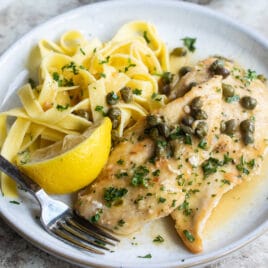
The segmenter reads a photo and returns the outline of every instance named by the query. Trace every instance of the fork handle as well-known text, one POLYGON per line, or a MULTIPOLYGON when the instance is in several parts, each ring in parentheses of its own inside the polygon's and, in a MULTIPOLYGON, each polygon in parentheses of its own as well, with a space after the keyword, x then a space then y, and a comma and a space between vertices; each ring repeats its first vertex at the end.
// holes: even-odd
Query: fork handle
POLYGON ((17 167, 10 162, 1 155, 0 156, 0 170, 13 179, 19 184, 22 189, 31 192, 34 196, 36 192, 37 192, 41 189, 40 186, 33 181, 26 175, 20 171, 17 167))

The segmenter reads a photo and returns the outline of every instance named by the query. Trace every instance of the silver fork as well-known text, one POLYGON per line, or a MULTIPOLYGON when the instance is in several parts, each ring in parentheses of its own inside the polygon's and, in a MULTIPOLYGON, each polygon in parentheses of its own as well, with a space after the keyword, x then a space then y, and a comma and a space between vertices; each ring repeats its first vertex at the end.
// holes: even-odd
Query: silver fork
POLYGON ((75 214, 71 208, 61 201, 55 200, 46 194, 44 190, 27 176, 19 170, 16 166, 12 164, 2 156, 0 154, 0 170, 16 181, 22 189, 32 194, 38 202, 41 208, 40 221, 46 231, 55 237, 73 246, 98 254, 105 254, 102 250, 96 249, 99 248, 105 250, 111 250, 106 245, 116 246, 114 242, 119 242, 119 239, 95 225, 75 214))

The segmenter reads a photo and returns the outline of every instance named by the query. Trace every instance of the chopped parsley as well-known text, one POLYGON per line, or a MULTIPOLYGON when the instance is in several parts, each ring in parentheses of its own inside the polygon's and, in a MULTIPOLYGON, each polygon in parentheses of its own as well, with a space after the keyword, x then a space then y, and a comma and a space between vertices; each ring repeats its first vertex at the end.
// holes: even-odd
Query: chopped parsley
POLYGON ((149 179, 147 176, 149 174, 149 170, 144 166, 139 166, 134 170, 134 174, 131 181, 131 185, 134 186, 143 186, 147 188, 148 187, 148 183, 149 179))
POLYGON ((185 183, 185 179, 184 179, 182 174, 181 174, 177 176, 177 181, 179 186, 183 186, 185 183))
POLYGON ((124 171, 125 172, 120 172, 116 174, 115 173, 116 178, 121 179, 119 178, 128 177, 128 173, 124 171))
POLYGON ((57 72, 53 72, 52 77, 54 78, 52 79, 58 82, 60 77, 58 73, 57 72))
POLYGON ((156 145, 158 147, 163 149, 166 148, 167 144, 168 144, 167 141, 163 140, 157 140, 156 145))
POLYGON ((186 133, 185 135, 184 142, 185 144, 192 145, 192 140, 191 135, 190 135, 186 133))
POLYGON ((149 40, 147 31, 144 31, 143 34, 143 36, 145 40, 147 43, 148 45, 150 42, 150 38, 149 40))
POLYGON ((104 189, 104 194, 103 196, 107 206, 110 207, 119 203, 121 203, 117 201, 119 201, 123 198, 122 197, 126 195, 128 191, 126 188, 121 188, 109 187, 104 189))
POLYGON ((120 219, 117 224, 121 227, 124 226, 125 222, 123 219, 120 219))
POLYGON ((101 64, 105 64, 109 62, 110 58, 110 56, 108 56, 105 58, 106 59, 99 62, 101 64))
POLYGON ((237 170, 244 174, 248 175, 250 173, 249 169, 253 169, 255 165, 255 159, 253 159, 248 162, 245 161, 243 156, 241 156, 240 159, 240 163, 237 165, 236 166, 237 170))
POLYGON ((176 129, 175 129, 170 133, 169 138, 172 140, 181 139, 184 135, 180 127, 176 127, 176 129))
POLYGON ((159 197, 158 199, 158 203, 165 203, 166 199, 167 198, 159 197))
POLYGON ((153 176, 158 177, 160 175, 160 171, 158 168, 156 171, 155 169, 152 173, 153 176))
POLYGON ((243 156, 241 156, 240 161, 241 162, 237 165, 236 166, 237 170, 244 174, 248 175, 250 173, 248 169, 246 167, 246 162, 244 160, 243 156))
POLYGON ((81 48, 80 47, 80 52, 84 55, 86 55, 85 51, 81 48))
POLYGON ((106 74, 104 73, 100 73, 99 75, 101 76, 99 77, 106 78, 106 74))
POLYGON ((191 52, 194 52, 196 49, 195 45, 196 41, 196 38, 186 37, 182 39, 184 46, 188 48, 187 49, 191 52))
POLYGON ((246 86, 250 85, 250 84, 253 80, 257 79, 257 75, 256 71, 249 69, 248 69, 244 77, 243 78, 244 81, 246 86))
POLYGON ((126 72, 132 67, 136 67, 136 64, 132 63, 130 57, 128 60, 128 65, 124 68, 124 72, 126 72))
POLYGON ((187 200, 189 197, 189 196, 188 194, 185 198, 184 202, 180 205, 178 206, 178 210, 182 210, 184 215, 186 216, 190 216, 192 214, 193 210, 190 208, 189 203, 187 200))
POLYGON ((140 89, 136 89, 138 88, 132 90, 133 94, 138 95, 142 95, 142 90, 140 89))
POLYGON ((216 173, 219 166, 221 166, 221 164, 219 160, 215 158, 211 157, 210 158, 204 161, 201 166, 204 173, 205 177, 209 176, 211 174, 216 173))
POLYGON ((103 212, 100 208, 96 213, 95 215, 90 218, 90 222, 95 223, 97 223, 99 220, 102 212, 103 212))
MULTIPOLYGON (((230 156, 229 158, 229 154, 227 153, 228 154, 224 154, 224 159, 221 161, 218 159, 211 157, 203 162, 201 166, 204 174, 205 176, 206 177, 212 174, 217 172, 218 168, 234 161, 233 160, 230 156)), ((224 172, 223 169, 222 171, 224 172)))
POLYGON ((184 230, 183 233, 188 241, 192 243, 193 241, 194 243, 195 239, 191 232, 187 230, 184 230))
POLYGON ((101 113, 104 117, 106 114, 104 111, 104 107, 103 106, 97 105, 94 110, 101 113))
POLYGON ((239 101, 240 99, 239 95, 235 95, 231 97, 228 97, 224 100, 228 103, 230 103, 239 101))
POLYGON ((230 181, 226 179, 224 179, 220 181, 224 184, 226 184, 230 185, 230 181))
POLYGON ((199 142, 198 147, 204 150, 207 148, 207 143, 205 139, 203 139, 199 142))
POLYGON ((65 78, 62 80, 61 78, 58 82, 59 87, 66 86, 74 86, 74 83, 72 78, 69 79, 69 80, 65 78))
POLYGON ((152 258, 152 256, 149 252, 149 254, 142 256, 138 256, 138 258, 152 258))
POLYGON ((102 112, 103 112, 104 107, 99 105, 98 105, 95 107, 95 111, 102 112))
POLYGON ((223 165, 233 162, 233 158, 229 157, 229 153, 225 154, 224 153, 223 165))
POLYGON ((123 165, 124 164, 124 160, 120 159, 117 161, 118 166, 119 165, 123 165))
POLYGON ((76 64, 72 61, 70 63, 65 65, 61 68, 63 72, 65 69, 72 69, 70 70, 74 73, 73 74, 77 75, 79 73, 79 69, 78 71, 76 64))
POLYGON ((20 203, 20 202, 13 200, 11 201, 9 201, 9 203, 19 205, 20 203))
POLYGON ((29 162, 30 158, 30 153, 28 149, 25 150, 18 153, 19 157, 20 156, 19 160, 21 164, 25 164, 29 162))
POLYGON ((55 72, 53 72, 52 75, 53 80, 57 82, 58 82, 58 86, 60 87, 65 86, 74 86, 74 83, 72 78, 69 79, 69 80, 65 78, 61 79, 60 80, 60 76, 59 73, 55 72))
POLYGON ((247 161, 247 166, 251 169, 253 169, 255 166, 255 159, 250 160, 248 163, 247 161))
POLYGON ((162 98, 159 94, 155 93, 153 93, 151 97, 152 100, 160 102, 162 99, 162 98))
POLYGON ((63 111, 67 109, 68 109, 69 105, 70 104, 63 105, 57 104, 56 109, 59 111, 63 111))
POLYGON ((156 236, 153 240, 153 242, 158 243, 163 243, 164 242, 164 238, 160 235, 156 236))

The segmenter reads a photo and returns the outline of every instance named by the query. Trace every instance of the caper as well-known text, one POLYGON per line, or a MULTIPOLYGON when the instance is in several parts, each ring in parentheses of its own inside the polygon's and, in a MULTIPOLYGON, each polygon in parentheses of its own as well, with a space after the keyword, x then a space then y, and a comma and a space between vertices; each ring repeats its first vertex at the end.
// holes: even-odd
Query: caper
POLYGON ((81 117, 87 119, 88 121, 90 117, 88 112, 82 109, 77 110, 73 111, 73 115, 74 114, 81 117))
POLYGON ((159 123, 161 123, 161 119, 157 116, 155 115, 148 115, 146 118, 147 123, 150 127, 154 127, 155 126, 159 123))
POLYGON ((164 72, 161 76, 161 81, 164 85, 169 84, 172 82, 173 78, 174 75, 170 72, 164 72))
POLYGON ((194 130, 189 126, 187 126, 183 124, 182 125, 181 123, 180 128, 185 134, 193 135, 194 134, 194 130))
POLYGON ((155 127, 154 127, 150 129, 149 132, 149 136, 154 140, 160 139, 159 138, 160 134, 159 136, 159 130, 155 127))
POLYGON ((203 110, 201 109, 197 109, 199 110, 193 110, 192 113, 193 117, 197 120, 206 120, 208 117, 207 113, 203 110))
POLYGON ((194 120, 194 118, 193 117, 189 115, 185 115, 182 119, 182 123, 188 126, 191 126, 193 124, 194 120))
POLYGON ((257 74, 257 80, 258 78, 261 82, 266 83, 267 79, 263 74, 259 74, 258 76, 257 74))
POLYGON ((174 49, 173 49, 171 53, 172 56, 182 57, 187 55, 187 49, 183 47, 178 47, 174 49))
POLYGON ((113 145, 114 146, 121 142, 122 139, 119 137, 119 135, 117 131, 113 129, 111 132, 111 136, 113 145))
POLYGON ((181 67, 178 73, 180 78, 181 77, 182 77, 189 72, 192 71, 192 67, 188 66, 185 66, 181 67))
POLYGON ((171 88, 169 84, 165 84, 167 85, 163 85, 162 87, 159 87, 159 91, 160 93, 165 95, 169 95, 171 91, 171 88))
POLYGON ((244 96, 241 100, 240 102, 243 108, 247 109, 248 110, 252 110, 256 107, 257 103, 257 100, 255 98, 248 96, 244 96))
POLYGON ((204 138, 207 134, 208 130, 208 126, 206 122, 204 121, 200 121, 197 125, 195 129, 195 134, 200 138, 204 138))
POLYGON ((114 129, 118 128, 120 124, 120 120, 116 119, 111 120, 112 122, 112 129, 114 129))
POLYGON ((254 143, 254 134, 251 132, 246 132, 242 137, 243 141, 245 144, 246 145, 254 143))
POLYGON ((133 98, 133 94, 131 88, 127 87, 123 87, 120 91, 121 96, 123 100, 125 103, 129 103, 131 102, 133 98))
POLYGON ((213 75, 220 75, 224 77, 222 78, 226 78, 230 74, 229 70, 224 67, 224 61, 220 59, 215 60, 212 64, 211 64, 209 68, 209 72, 213 75))
POLYGON ((113 108, 111 108, 108 110, 108 114, 107 114, 110 119, 111 119, 112 123, 112 128, 114 129, 118 127, 120 123, 121 119, 121 110, 119 108, 115 107, 113 108))
POLYGON ((197 84, 196 82, 192 82, 188 84, 181 88, 179 92, 178 91, 176 95, 177 99, 179 97, 185 96, 184 95, 192 89, 192 87, 196 86, 197 84))
POLYGON ((222 59, 218 59, 214 61, 209 67, 209 71, 213 72, 215 71, 220 67, 224 67, 224 60, 222 59))
POLYGON ((202 98, 199 96, 200 97, 196 97, 191 101, 190 108, 193 110, 198 110, 202 108, 203 104, 202 98))
POLYGON ((109 109, 107 114, 110 119, 120 119, 121 117, 121 111, 120 109, 116 107, 113 107, 109 109))
POLYGON ((106 96, 106 100, 107 104, 112 105, 114 105, 118 103, 119 99, 118 95, 114 92, 112 91, 113 92, 109 92, 106 96))
POLYGON ((195 82, 191 82, 187 87, 187 92, 191 90, 193 87, 197 86, 197 83, 195 82))
POLYGON ((157 126, 158 129, 161 135, 166 138, 169 136, 170 130, 168 126, 164 123, 159 123, 157 126))
POLYGON ((233 97, 235 93, 234 88, 230 85, 228 84, 224 84, 224 83, 222 84, 223 96, 227 98, 229 97, 233 97))
POLYGON ((255 129, 254 121, 249 119, 247 119, 243 121, 240 124, 240 128, 242 133, 244 133, 249 132, 254 133, 255 129))
POLYGON ((221 127, 221 130, 222 132, 228 135, 230 135, 234 134, 237 128, 237 124, 235 119, 231 119, 229 120, 224 122, 225 128, 223 132, 221 127))

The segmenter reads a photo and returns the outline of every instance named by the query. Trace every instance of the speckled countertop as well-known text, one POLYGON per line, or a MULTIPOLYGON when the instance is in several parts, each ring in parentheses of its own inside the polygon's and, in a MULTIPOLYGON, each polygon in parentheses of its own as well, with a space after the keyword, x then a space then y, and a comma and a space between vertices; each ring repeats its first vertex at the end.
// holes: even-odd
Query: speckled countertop
MULTIPOLYGON (((11 44, 37 25, 56 15, 77 7, 95 2, 94 0, 4 0, 0 0, 0 54, 2 54, 11 44)), ((18 235, 0 218, 0 268, 6 267, 9 268, 27 268, 31 267, 44 268, 64 268, 72 268, 76 267, 47 254, 33 246, 18 235)), ((268 0, 213 0, 206 6, 227 15, 246 25, 258 31, 268 39, 268 0)), ((268 233, 267 233, 240 250, 205 268, 228 267, 237 268, 245 267, 249 268, 254 267, 263 268, 268 267, 268 233)), ((193 2, 198 2, 198 0, 193 0, 193 2)))

